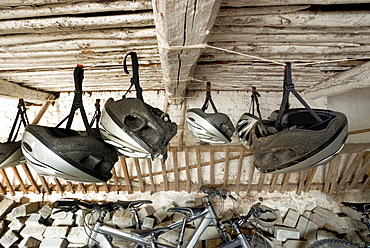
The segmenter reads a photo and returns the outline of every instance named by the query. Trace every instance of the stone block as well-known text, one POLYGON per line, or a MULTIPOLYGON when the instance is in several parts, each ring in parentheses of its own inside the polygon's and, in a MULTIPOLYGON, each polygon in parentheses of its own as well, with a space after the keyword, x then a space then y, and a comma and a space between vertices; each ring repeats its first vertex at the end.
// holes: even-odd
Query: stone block
POLYGON ((0 240, 0 244, 5 248, 9 248, 10 247, 18 241, 20 237, 17 233, 12 230, 8 230, 3 236, 0 240))
POLYGON ((114 238, 113 237, 112 242, 115 247, 124 248, 128 248, 132 247, 130 243, 116 238, 114 238))
POLYGON ((317 239, 318 241, 321 240, 325 239, 336 238, 336 233, 330 231, 324 230, 318 230, 316 234, 317 239))
POLYGON ((200 240, 207 240, 216 239, 220 237, 218 232, 215 226, 208 226, 204 232, 202 234, 199 239, 200 240))
POLYGON ((69 243, 67 247, 68 248, 85 248, 86 246, 86 244, 80 244, 76 243, 78 244, 74 243, 69 243))
POLYGON ((51 216, 53 209, 49 204, 47 204, 43 206, 38 212, 41 216, 41 217, 45 219, 51 216))
POLYGON ((48 226, 45 230, 43 235, 45 239, 46 238, 66 238, 67 234, 67 233, 69 229, 68 227, 58 226, 48 226))
POLYGON ((305 230, 303 238, 307 240, 311 243, 312 243, 318 240, 316 234, 318 229, 318 225, 315 223, 311 221, 308 221, 307 226, 305 230))
POLYGON ((67 248, 68 245, 68 241, 66 239, 56 238, 52 238, 46 237, 48 238, 43 239, 39 247, 40 248, 67 248))
POLYGON ((28 203, 20 205, 21 206, 15 207, 12 211, 12 215, 15 217, 22 217, 30 215, 32 213, 36 212, 39 208, 39 203, 37 202, 31 202, 33 203, 28 203))
POLYGON ((153 215, 155 212, 155 210, 153 206, 149 205, 146 206, 142 208, 138 211, 138 215, 140 220, 143 220, 145 217, 153 215))
POLYGON ((9 213, 4 217, 6 221, 10 222, 16 219, 17 218, 13 216, 11 211, 10 213, 9 213))
POLYGON ((23 217, 19 217, 17 218, 11 222, 8 226, 11 230, 16 231, 20 231, 25 225, 25 221, 26 223, 27 218, 23 217))
POLYGON ((345 206, 341 206, 342 213, 346 214, 345 215, 350 217, 356 220, 361 221, 361 214, 357 211, 349 207, 345 206))
POLYGON ((293 229, 296 225, 300 216, 300 215, 297 211, 293 209, 290 209, 288 210, 283 222, 283 225, 287 227, 292 227, 293 229))
POLYGON ((72 227, 69 232, 67 238, 67 239, 70 243, 79 244, 77 243, 85 244, 87 243, 89 238, 87 234, 86 233, 85 228, 82 226, 78 227, 72 227))
POLYGON ((300 240, 288 240, 284 243, 284 247, 287 248, 304 248, 309 246, 309 242, 308 241, 300 240))
POLYGON ((160 235, 158 239, 159 243, 160 242, 164 241, 172 245, 176 245, 176 243, 178 239, 180 230, 179 229, 175 229, 160 235))
POLYGON ((55 219, 52 224, 52 226, 66 226, 70 227, 75 225, 75 219, 71 219, 65 218, 67 219, 55 219))
POLYGON ((153 215, 157 222, 158 223, 162 222, 167 216, 167 214, 165 210, 161 208, 157 210, 153 215))
POLYGON ((173 201, 172 203, 166 205, 165 210, 167 214, 168 217, 171 217, 175 214, 173 212, 169 212, 168 209, 174 207, 176 207, 176 205, 173 201))
POLYGON ((351 242, 357 244, 362 244, 363 240, 361 238, 357 233, 358 232, 352 231, 348 231, 344 237, 343 239, 351 242))
POLYGON ((307 218, 309 219, 312 212, 308 210, 305 210, 302 215, 307 218))
POLYGON ((46 226, 42 224, 37 224, 39 225, 27 225, 21 230, 20 235, 24 238, 29 237, 33 237, 39 240, 42 240, 43 238, 43 234, 46 228, 46 226))
POLYGON ((27 237, 23 239, 19 244, 18 248, 38 248, 40 246, 41 242, 41 241, 32 237, 27 237))
POLYGON ((0 237, 3 232, 5 226, 5 222, 2 220, 0 220, 0 237))
POLYGON ((143 220, 142 228, 143 226, 143 228, 147 228, 149 229, 153 228, 155 221, 155 219, 150 217, 145 217, 143 220))
POLYGON ((346 216, 342 216, 344 217, 339 217, 342 223, 342 225, 343 229, 353 231, 357 231, 359 228, 356 222, 353 218, 346 216))
POLYGON ((57 212, 60 210, 55 208, 55 209, 52 210, 52 214, 50 216, 51 219, 72 219, 74 216, 75 215, 71 212, 67 212, 63 211, 61 212, 57 212))
POLYGON ((318 206, 314 210, 313 208, 313 212, 317 214, 322 217, 325 221, 325 223, 331 226, 332 227, 327 227, 330 229, 335 229, 333 230, 340 229, 341 229, 341 222, 339 217, 338 214, 335 213, 329 210, 318 206))
POLYGON ((41 214, 37 213, 31 213, 25 223, 27 224, 25 225, 33 225, 44 224, 44 218, 42 218, 41 214))
POLYGON ((119 210, 115 212, 112 219, 114 224, 122 228, 129 227, 137 225, 136 224, 135 218, 133 213, 128 211, 121 211, 119 210))
POLYGON ((205 243, 205 247, 216 247, 222 243, 222 240, 220 239, 211 239, 213 240, 208 240, 202 241, 205 243))
POLYGON ((281 241, 285 241, 289 239, 299 239, 300 235, 299 231, 297 229, 289 227, 279 226, 275 226, 275 231, 274 235, 276 239, 281 241))
POLYGON ((309 221, 309 219, 305 217, 302 214, 299 218, 298 222, 296 226, 296 228, 299 232, 300 234, 300 238, 303 238, 305 233, 306 228, 309 221))
POLYGON ((13 200, 6 198, 4 198, 0 203, 0 219, 4 219, 2 218, 6 215, 13 209, 16 204, 17 203, 13 200))
POLYGON ((320 216, 320 215, 316 213, 312 213, 309 215, 309 219, 313 222, 317 224, 319 228, 323 228, 324 227, 326 223, 325 219, 320 216))

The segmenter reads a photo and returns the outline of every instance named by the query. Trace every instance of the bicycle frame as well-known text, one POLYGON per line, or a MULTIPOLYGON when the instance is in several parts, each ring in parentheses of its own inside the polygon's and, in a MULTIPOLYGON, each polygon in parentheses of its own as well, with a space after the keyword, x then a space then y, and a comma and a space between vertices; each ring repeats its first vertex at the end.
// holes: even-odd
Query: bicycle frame
MULTIPOLYGON (((92 231, 91 237, 88 243, 88 247, 92 247, 96 241, 101 247, 108 248, 114 248, 113 244, 109 239, 110 236, 129 242, 144 245, 150 247, 154 242, 155 247, 164 248, 172 248, 175 246, 170 246, 157 242, 152 241, 149 237, 142 238, 133 234, 104 225, 103 220, 106 214, 104 211, 99 218, 92 231)), ((186 247, 189 248, 194 247, 199 238, 206 228, 213 222, 220 234, 223 235, 218 220, 217 215, 209 201, 207 201, 207 208, 202 212, 190 218, 188 222, 191 222, 204 216, 204 217, 186 247)), ((179 221, 168 226, 170 230, 176 229, 182 226, 182 221, 179 221)))

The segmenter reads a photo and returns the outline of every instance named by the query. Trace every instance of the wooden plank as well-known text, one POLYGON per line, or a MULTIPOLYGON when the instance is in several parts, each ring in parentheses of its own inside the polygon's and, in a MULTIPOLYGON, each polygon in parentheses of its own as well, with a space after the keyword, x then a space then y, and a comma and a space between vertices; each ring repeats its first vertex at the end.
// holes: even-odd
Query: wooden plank
POLYGON ((132 187, 128 170, 126 159, 123 157, 119 157, 119 160, 124 174, 124 178, 126 183, 126 189, 128 193, 128 194, 132 194, 133 192, 133 191, 132 187))
POLYGON ((237 7, 250 6, 254 7, 255 6, 263 6, 270 7, 268 6, 290 5, 303 5, 310 4, 314 5, 315 4, 319 5, 340 4, 351 4, 368 3, 368 1, 366 0, 283 0, 285 1, 277 0, 222 0, 222 6, 237 7))
POLYGON ((75 192, 74 186, 71 181, 67 181, 67 184, 69 188, 69 191, 74 194, 75 192))
POLYGON ((93 183, 92 186, 95 193, 99 193, 99 189, 96 183, 93 183))
POLYGON ((239 187, 241 178, 243 162, 244 158, 244 149, 240 149, 239 153, 239 157, 237 171, 235 187, 236 187, 235 193, 238 195, 239 195, 239 187))
POLYGON ((300 171, 299 174, 299 182, 296 193, 297 195, 301 195, 301 193, 304 188, 305 183, 307 176, 307 170, 305 171, 300 171))
POLYGON ((2 35, 7 34, 36 33, 51 33, 60 28, 61 22, 63 25, 63 31, 77 31, 89 29, 95 29, 133 27, 145 27, 154 25, 153 14, 150 12, 143 12, 141 13, 136 13, 116 15, 106 16, 97 16, 80 18, 80 17, 67 16, 44 18, 36 18, 24 20, 25 19, 13 20, 6 20, 0 21, 0 34, 2 35))
POLYGON ((284 175, 280 191, 280 193, 284 194, 287 188, 289 182, 290 176, 291 178, 291 173, 286 173, 288 174, 284 174, 284 175))
POLYGON ((230 150, 227 148, 225 148, 225 158, 224 169, 224 173, 223 184, 224 188, 227 188, 228 184, 228 180, 230 167, 229 161, 230 163, 230 150))
POLYGON ((341 191, 344 185, 350 177, 355 171, 357 169, 358 165, 361 161, 363 157, 363 153, 358 153, 352 161, 350 165, 348 167, 338 185, 336 191, 339 192, 341 191))
POLYGON ((168 191, 169 189, 168 183, 167 172, 166 164, 164 160, 162 158, 161 161, 162 172, 161 172, 163 177, 164 187, 165 191, 168 191))
POLYGON ((186 178, 187 192, 190 193, 191 191, 191 175, 190 170, 189 153, 189 149, 186 149, 184 150, 185 154, 185 162, 186 174, 186 178))
POLYGON ((42 175, 38 175, 41 182, 43 186, 42 185, 42 190, 48 194, 49 195, 51 195, 51 191, 49 186, 45 178, 46 177, 40 176, 42 175))
POLYGON ((12 166, 14 167, 11 167, 14 175, 17 179, 21 187, 21 188, 24 192, 25 193, 27 194, 28 192, 28 190, 22 179, 16 166, 12 166))
POLYGON ((133 1, 135 2, 127 1, 120 2, 113 1, 115 2, 107 2, 103 3, 95 2, 79 2, 68 4, 60 4, 41 6, 33 7, 35 6, 24 6, 24 4, 20 4, 17 8, 11 8, 0 10, 1 19, 17 19, 33 17, 47 17, 65 15, 71 15, 91 13, 107 12, 118 11, 127 11, 148 10, 152 8, 150 2, 151 1, 133 1))
POLYGON ((80 189, 81 187, 81 191, 83 194, 87 194, 87 191, 85 185, 83 183, 79 183, 80 189))
POLYGON ((105 182, 103 182, 103 187, 106 193, 109 193, 110 192, 109 185, 105 182))
POLYGON ((176 99, 184 97, 187 86, 189 83, 189 77, 191 77, 194 71, 193 69, 203 49, 194 49, 184 50, 172 49, 171 46, 189 46, 203 44, 207 38, 211 30, 219 9, 221 1, 217 0, 189 1, 175 1, 165 0, 163 1, 157 1, 153 6, 153 10, 159 45, 159 53, 161 57, 161 64, 166 82, 166 90, 176 99))
POLYGON ((2 174, 3 180, 4 180, 11 195, 14 196, 15 194, 15 192, 12 184, 11 184, 9 179, 6 173, 5 169, 0 169, 0 173, 2 174))
POLYGON ((0 192, 2 195, 6 195, 6 189, 5 191, 4 187, 0 181, 0 192))
POLYGON ((174 174, 174 185, 175 191, 179 191, 180 190, 179 185, 179 179, 180 181, 179 174, 178 159, 178 155, 177 150, 178 149, 174 148, 170 151, 172 151, 173 158, 174 174))
POLYGON ((114 166, 113 166, 111 171, 112 173, 114 182, 117 189, 118 192, 119 190, 119 184, 118 180, 117 173, 114 166))
POLYGON ((337 187, 337 182, 339 174, 340 160, 341 162, 342 155, 337 155, 335 159, 337 159, 337 161, 335 161, 333 171, 333 175, 331 179, 329 194, 333 194, 335 191, 337 187))
POLYGON ((325 168, 327 169, 324 180, 324 184, 323 193, 328 193, 329 191, 330 185, 333 175, 335 164, 336 163, 338 162, 338 156, 337 156, 332 160, 331 160, 327 166, 325 168))
POLYGON ((37 184, 30 171, 28 167, 24 162, 22 165, 21 165, 28 179, 31 183, 31 184, 34 188, 36 193, 39 194, 40 194, 40 190, 37 184))
POLYGON ((254 175, 254 170, 255 172, 254 162, 255 158, 253 155, 252 161, 250 165, 249 177, 248 178, 247 187, 246 192, 247 190, 247 194, 249 194, 251 190, 252 182, 254 175))
POLYGON ((279 175, 280 174, 274 174, 271 181, 270 186, 270 188, 268 192, 271 193, 273 193, 275 190, 276 185, 279 175))
POLYGON ((364 174, 365 169, 369 166, 370 162, 370 155, 368 154, 366 154, 363 161, 362 162, 361 168, 360 168, 352 179, 352 181, 348 188, 348 190, 352 189, 358 182, 361 176, 365 175, 364 174))
POLYGON ((211 186, 215 185, 215 151, 214 149, 210 149, 210 184, 211 186))
POLYGON ((185 122, 186 106, 186 97, 181 103, 181 108, 180 121, 180 125, 178 125, 177 136, 178 134, 178 143, 177 147, 178 151, 182 151, 183 149, 183 140, 185 128, 185 122))
POLYGON ((202 173, 201 158, 200 149, 196 149, 195 151, 196 155, 197 171, 197 180, 198 184, 197 186, 199 190, 203 185, 202 173))
POLYGON ((153 175, 152 163, 151 159, 146 159, 146 161, 148 168, 149 174, 151 185, 151 193, 153 193, 157 192, 157 191, 153 175))
POLYGON ((260 173, 260 179, 258 185, 257 192, 261 192, 263 188, 264 182, 266 175, 265 173, 260 173))
POLYGON ((369 84, 367 80, 370 76, 370 62, 366 62, 358 66, 352 68, 344 72, 340 73, 333 77, 325 81, 307 89, 304 92, 304 97, 311 99, 313 99, 325 96, 327 97, 329 96, 341 94, 355 89, 369 87, 369 84))
POLYGON ((370 176, 368 176, 363 184, 361 188, 361 190, 365 190, 368 186, 370 183, 370 176))
POLYGON ((139 183, 141 192, 145 192, 145 187, 144 182, 142 176, 142 174, 140 166, 139 159, 137 158, 132 159, 134 160, 135 167, 137 172, 139 183))
POLYGON ((315 175, 318 168, 319 167, 315 167, 313 168, 308 171, 308 175, 304 188, 304 192, 308 192, 310 190, 311 184, 313 180, 315 175))
POLYGON ((60 182, 57 178, 53 178, 56 185, 58 191, 62 193, 64 192, 62 191, 64 191, 62 186, 60 182))

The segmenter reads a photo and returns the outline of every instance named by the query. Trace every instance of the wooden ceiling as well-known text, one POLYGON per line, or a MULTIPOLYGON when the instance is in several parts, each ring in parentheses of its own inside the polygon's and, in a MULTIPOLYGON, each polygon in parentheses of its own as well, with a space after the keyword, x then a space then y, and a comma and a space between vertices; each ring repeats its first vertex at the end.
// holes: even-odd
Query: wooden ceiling
POLYGON ((187 90, 204 90, 204 81, 211 81, 214 90, 248 90, 255 85, 259 91, 282 91, 283 70, 285 62, 293 62, 293 79, 297 89, 312 97, 342 93, 350 88, 370 87, 370 5, 368 0, 228 0, 218 1, 210 0, 194 1, 146 0, 124 1, 101 0, 0 0, 0 91, 1 96, 30 98, 35 101, 46 99, 50 93, 74 91, 73 70, 77 64, 83 64, 85 69, 84 90, 88 92, 126 90, 130 83, 130 75, 124 74, 122 64, 124 56, 131 51, 137 52, 139 57, 141 86, 146 90, 165 90, 174 97, 184 97, 187 90))

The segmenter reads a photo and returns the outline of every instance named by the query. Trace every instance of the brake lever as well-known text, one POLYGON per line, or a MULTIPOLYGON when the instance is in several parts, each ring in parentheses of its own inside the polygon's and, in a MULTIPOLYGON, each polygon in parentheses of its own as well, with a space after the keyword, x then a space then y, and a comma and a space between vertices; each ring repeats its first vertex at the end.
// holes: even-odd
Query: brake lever
POLYGON ((230 194, 231 195, 227 195, 230 196, 228 197, 235 201, 237 201, 239 200, 235 198, 235 197, 230 194))

